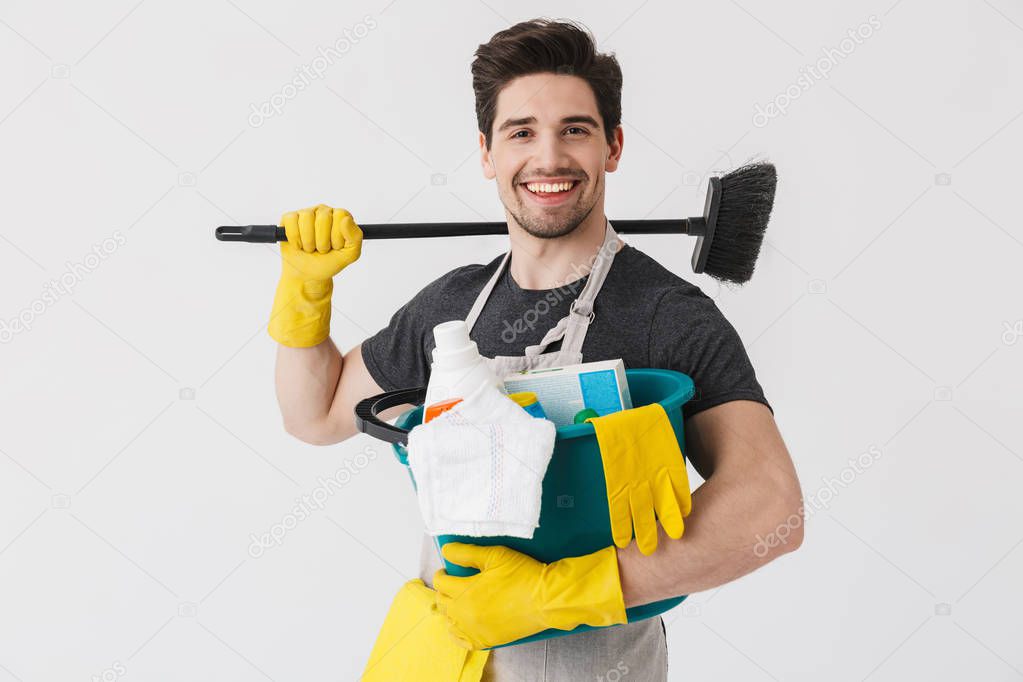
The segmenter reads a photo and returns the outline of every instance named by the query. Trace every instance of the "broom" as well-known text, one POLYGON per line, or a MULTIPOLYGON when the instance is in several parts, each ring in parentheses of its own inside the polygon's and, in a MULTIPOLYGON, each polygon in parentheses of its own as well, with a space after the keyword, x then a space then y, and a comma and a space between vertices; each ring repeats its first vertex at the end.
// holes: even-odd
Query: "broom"
MULTIPOLYGON (((720 177, 710 177, 703 216, 678 219, 613 220, 615 231, 630 234, 685 234, 697 237, 691 260, 694 273, 705 273, 716 279, 741 284, 747 282, 752 276, 772 209, 776 185, 776 171, 774 165, 764 161, 746 164, 720 177)), ((493 235, 508 234, 507 222, 441 223, 414 223, 360 224, 364 239, 380 239, 493 235)), ((218 226, 215 233, 217 240, 268 243, 288 240, 284 228, 274 225, 218 226)))

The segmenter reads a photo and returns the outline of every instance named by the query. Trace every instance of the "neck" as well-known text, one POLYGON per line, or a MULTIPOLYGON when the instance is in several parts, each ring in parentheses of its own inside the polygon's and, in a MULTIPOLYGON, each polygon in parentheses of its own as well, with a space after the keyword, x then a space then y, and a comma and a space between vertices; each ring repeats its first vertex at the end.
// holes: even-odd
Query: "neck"
POLYGON ((574 231, 561 237, 550 239, 534 237, 521 228, 509 214, 508 219, 511 256, 509 271, 515 282, 521 289, 545 290, 559 287, 581 278, 589 273, 594 258, 604 241, 606 225, 606 217, 598 205, 574 231))

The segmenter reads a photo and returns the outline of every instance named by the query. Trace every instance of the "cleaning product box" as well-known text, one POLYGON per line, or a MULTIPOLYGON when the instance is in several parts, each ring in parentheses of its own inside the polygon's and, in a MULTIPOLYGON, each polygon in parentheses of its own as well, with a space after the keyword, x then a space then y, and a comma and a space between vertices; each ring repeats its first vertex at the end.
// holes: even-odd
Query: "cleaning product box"
POLYGON ((557 426, 572 425, 576 414, 588 407, 601 416, 632 407, 623 359, 590 362, 560 367, 525 370, 503 377, 505 391, 509 393, 528 391, 534 393, 547 416, 557 426))

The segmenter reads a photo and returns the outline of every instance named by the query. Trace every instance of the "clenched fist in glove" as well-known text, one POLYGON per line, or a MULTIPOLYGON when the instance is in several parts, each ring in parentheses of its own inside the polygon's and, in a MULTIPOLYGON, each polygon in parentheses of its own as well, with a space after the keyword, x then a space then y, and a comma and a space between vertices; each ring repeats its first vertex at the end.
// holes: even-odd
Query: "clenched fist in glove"
POLYGON ((329 336, 333 276, 360 257, 363 233, 347 210, 321 205, 286 213, 281 218, 280 226, 286 230, 287 242, 280 242, 282 270, 274 301, 268 328, 269 335, 283 345, 293 347, 310 347, 319 344, 329 336))

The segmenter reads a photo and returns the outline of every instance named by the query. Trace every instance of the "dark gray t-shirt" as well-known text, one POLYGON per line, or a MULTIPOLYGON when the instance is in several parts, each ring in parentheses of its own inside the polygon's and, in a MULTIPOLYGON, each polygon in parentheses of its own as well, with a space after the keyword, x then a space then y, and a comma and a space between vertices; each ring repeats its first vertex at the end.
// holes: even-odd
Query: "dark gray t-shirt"
MULTIPOLYGON (((680 371, 692 377, 697 391, 693 398, 682 406, 684 418, 727 401, 743 399, 760 402, 773 411, 766 399, 740 337, 710 297, 639 250, 627 244, 616 255, 594 305, 594 315, 582 347, 583 362, 622 358, 626 368, 662 368, 680 371)), ((503 254, 487 264, 471 264, 454 269, 430 283, 394 314, 388 325, 362 343, 362 355, 370 375, 386 391, 427 385, 434 344, 433 327, 441 322, 465 318, 482 288, 500 265, 503 254)), ((526 290, 519 287, 506 268, 469 335, 483 356, 523 355, 526 346, 538 344, 549 329, 568 313, 570 305, 588 279, 588 275, 553 290, 526 290)), ((547 347, 544 352, 560 349, 560 340, 547 347)))

